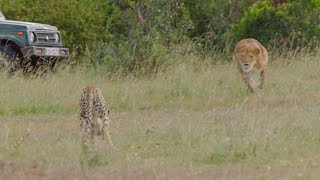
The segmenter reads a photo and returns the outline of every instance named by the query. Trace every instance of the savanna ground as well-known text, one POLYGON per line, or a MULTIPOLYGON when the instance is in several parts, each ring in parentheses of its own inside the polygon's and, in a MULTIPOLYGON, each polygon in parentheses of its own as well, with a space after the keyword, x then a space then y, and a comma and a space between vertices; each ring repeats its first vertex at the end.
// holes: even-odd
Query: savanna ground
POLYGON ((257 97, 249 94, 236 69, 229 65, 212 65, 204 63, 195 63, 199 60, 195 57, 185 57, 181 59, 189 61, 172 66, 164 73, 159 73, 149 78, 112 78, 100 72, 77 71, 70 73, 67 69, 39 78, 31 78, 18 75, 10 78, 1 77, 0 100, 0 179, 318 179, 320 175, 320 81, 319 60, 320 54, 314 53, 306 54, 288 55, 279 58, 273 57, 268 70, 266 87, 257 97), (97 145, 89 155, 81 153, 78 112, 78 104, 80 89, 89 84, 95 84, 101 88, 105 98, 111 108, 111 116, 113 120, 111 127, 111 135, 115 145, 119 148, 118 152, 114 151, 106 141, 97 140, 97 145))

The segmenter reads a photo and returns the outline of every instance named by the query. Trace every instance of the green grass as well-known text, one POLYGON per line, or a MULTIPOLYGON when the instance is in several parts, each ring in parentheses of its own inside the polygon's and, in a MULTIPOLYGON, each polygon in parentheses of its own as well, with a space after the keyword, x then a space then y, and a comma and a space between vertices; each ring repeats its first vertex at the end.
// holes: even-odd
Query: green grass
MULTIPOLYGON (((203 64, 195 65, 188 62, 169 67, 166 73, 158 74, 148 78, 132 78, 112 79, 86 72, 69 73, 65 71, 61 71, 54 75, 48 75, 42 78, 26 78, 18 75, 12 78, 1 77, 0 102, 0 162, 26 163, 28 167, 31 162, 53 169, 53 174, 59 174, 59 167, 71 168, 70 172, 77 172, 80 167, 104 168, 109 171, 113 168, 128 169, 120 173, 131 174, 130 169, 140 168, 146 174, 154 171, 153 167, 162 172, 168 172, 167 176, 202 170, 206 172, 228 171, 231 177, 252 177, 269 179, 274 177, 315 179, 319 176, 320 150, 320 91, 319 56, 305 54, 287 58, 279 58, 273 57, 268 70, 266 88, 257 96, 253 96, 249 93, 236 70, 228 65, 213 65, 203 64), (78 101, 81 88, 89 84, 94 84, 102 89, 105 99, 111 108, 112 126, 111 130, 114 143, 120 150, 116 152, 111 149, 109 144, 98 139, 95 150, 88 154, 81 154, 78 113, 78 101), (175 171, 161 169, 169 167, 175 171), (177 167, 189 169, 180 171, 177 167)), ((14 168, 26 170, 15 164, 14 168)), ((199 175, 190 177, 202 177, 199 175)))

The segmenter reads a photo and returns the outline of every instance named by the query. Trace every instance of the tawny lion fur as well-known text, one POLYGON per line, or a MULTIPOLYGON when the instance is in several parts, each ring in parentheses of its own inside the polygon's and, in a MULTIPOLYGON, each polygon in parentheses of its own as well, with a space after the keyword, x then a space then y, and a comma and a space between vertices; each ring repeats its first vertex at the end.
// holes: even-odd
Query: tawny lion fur
POLYGON ((268 53, 264 46, 262 45, 256 40, 252 38, 247 38, 249 39, 243 39, 237 43, 233 53, 233 62, 236 64, 239 71, 245 83, 251 92, 256 92, 258 88, 263 89, 265 82, 265 72, 267 67, 268 61, 268 53))

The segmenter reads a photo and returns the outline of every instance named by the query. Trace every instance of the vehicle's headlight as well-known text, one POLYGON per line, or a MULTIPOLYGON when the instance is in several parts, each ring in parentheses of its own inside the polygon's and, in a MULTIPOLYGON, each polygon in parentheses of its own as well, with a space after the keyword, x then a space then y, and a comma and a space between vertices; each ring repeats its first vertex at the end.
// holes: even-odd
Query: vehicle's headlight
POLYGON ((54 34, 55 42, 55 43, 59 43, 60 41, 60 37, 58 33, 56 33, 54 34))
POLYGON ((31 44, 32 42, 33 44, 36 40, 36 36, 34 32, 31 32, 29 36, 31 44))

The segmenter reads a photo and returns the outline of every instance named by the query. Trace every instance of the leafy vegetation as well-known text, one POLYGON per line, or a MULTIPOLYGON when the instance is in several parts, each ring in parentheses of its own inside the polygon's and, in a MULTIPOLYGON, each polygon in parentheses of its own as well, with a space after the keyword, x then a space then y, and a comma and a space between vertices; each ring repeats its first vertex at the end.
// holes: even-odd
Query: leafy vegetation
MULTIPOLYGON (((159 66, 172 64, 167 59, 178 54, 196 54, 205 59, 211 59, 217 51, 223 56, 228 57, 236 41, 243 38, 253 37, 259 40, 270 50, 282 47, 292 49, 304 47, 313 48, 318 45, 320 28, 320 3, 316 0, 306 1, 292 0, 287 3, 275 5, 271 0, 256 1, 238 0, 223 1, 217 0, 144 0, 140 1, 132 0, 102 0, 92 1, 86 0, 78 1, 48 0, 44 2, 33 0, 29 1, 21 0, 2 0, 0 8, 8 19, 46 23, 57 26, 62 32, 64 44, 71 49, 76 58, 71 58, 73 64, 85 64, 94 67, 104 65, 105 71, 112 74, 121 72, 122 74, 135 73, 148 74, 164 70, 159 66)), ((210 62, 218 63, 215 59, 210 62)))
POLYGON ((234 30, 236 39, 240 39, 244 37, 253 37, 259 39, 263 44, 267 44, 273 42, 276 47, 286 46, 290 48, 305 47, 313 47, 318 44, 320 32, 319 20, 320 16, 319 6, 313 1, 308 2, 306 1, 294 1, 290 3, 286 3, 276 8, 275 9, 272 3, 265 1, 260 3, 256 3, 246 11, 240 22, 234 25, 234 30))

